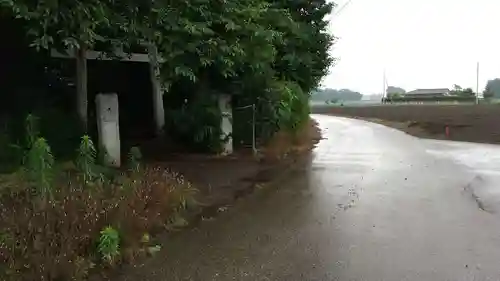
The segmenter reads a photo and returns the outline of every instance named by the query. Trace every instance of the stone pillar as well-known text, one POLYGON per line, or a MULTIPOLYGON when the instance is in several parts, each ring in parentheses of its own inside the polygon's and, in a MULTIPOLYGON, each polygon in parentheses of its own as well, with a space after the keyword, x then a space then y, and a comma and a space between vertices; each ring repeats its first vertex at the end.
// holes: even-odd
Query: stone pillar
POLYGON ((76 90, 77 98, 76 96, 77 106, 77 111, 83 131, 87 132, 88 128, 88 109, 87 86, 88 80, 86 52, 86 48, 83 46, 77 50, 75 55, 76 59, 76 90))
POLYGON ((160 71, 158 63, 158 59, 157 48, 153 44, 149 44, 148 48, 150 63, 149 61, 150 71, 150 76, 152 87, 153 109, 155 121, 155 126, 157 135, 161 134, 162 131, 165 124, 165 117, 163 101, 163 92, 161 86, 161 82, 159 77, 160 71))
POLYGON ((228 95, 219 95, 219 107, 222 114, 221 126, 222 132, 221 139, 223 142, 223 149, 222 154, 226 155, 231 154, 233 151, 232 130, 233 132, 232 123, 232 116, 231 97, 228 95))
POLYGON ((96 97, 96 107, 98 131, 99 149, 102 149, 104 154, 104 161, 106 165, 114 167, 120 167, 121 163, 120 158, 121 152, 120 145, 119 122, 119 112, 118 97, 116 93, 110 93, 106 94, 98 94, 96 97))

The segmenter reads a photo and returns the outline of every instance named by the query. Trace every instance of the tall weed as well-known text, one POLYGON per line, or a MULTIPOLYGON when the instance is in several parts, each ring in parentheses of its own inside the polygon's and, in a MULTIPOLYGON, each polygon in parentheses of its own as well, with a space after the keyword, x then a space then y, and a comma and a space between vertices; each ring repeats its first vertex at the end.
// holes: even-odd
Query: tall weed
POLYGON ((132 150, 130 159, 134 162, 129 164, 133 173, 121 173, 115 171, 115 179, 100 181, 101 174, 97 164, 95 148, 89 137, 82 137, 76 160, 77 169, 61 170, 55 168, 56 164, 49 145, 45 139, 37 136, 35 126, 27 126, 28 135, 34 137, 27 140, 24 169, 7 178, 6 186, 17 186, 6 191, 0 189, 0 280, 32 281, 43 280, 82 280, 92 271, 106 265, 113 265, 121 261, 131 261, 131 259, 121 258, 126 250, 132 256, 144 246, 143 240, 144 234, 163 227, 168 221, 171 215, 187 206, 193 189, 190 184, 176 174, 159 167, 139 167, 140 151, 132 150), (104 188, 87 188, 97 182, 104 188), (130 188, 124 189, 123 185, 128 182, 130 188), (83 177, 84 181, 78 180, 83 177))
POLYGON ((96 164, 97 152, 93 142, 89 136, 86 135, 81 138, 81 142, 78 150, 78 154, 76 160, 76 165, 77 167, 83 175, 84 182, 87 184, 89 183, 98 176, 96 169, 96 164))
POLYGON ((100 231, 100 235, 98 245, 98 250, 103 260, 112 265, 120 255, 120 236, 117 230, 111 226, 107 226, 102 230, 100 231))
POLYGON ((33 185, 35 193, 44 201, 53 198, 53 177, 54 159, 50 147, 44 138, 35 139, 27 153, 24 167, 30 180, 33 185))

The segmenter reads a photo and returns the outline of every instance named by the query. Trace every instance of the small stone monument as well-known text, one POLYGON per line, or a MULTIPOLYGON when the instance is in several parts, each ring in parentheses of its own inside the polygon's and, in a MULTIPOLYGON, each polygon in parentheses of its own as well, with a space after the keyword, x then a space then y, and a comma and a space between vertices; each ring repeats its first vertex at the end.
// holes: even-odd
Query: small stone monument
POLYGON ((119 112, 118 97, 116 93, 104 93, 96 95, 96 103, 97 119, 98 131, 99 149, 103 149, 104 159, 105 164, 112 167, 120 167, 121 163, 120 158, 121 151, 120 146, 119 119, 119 112))

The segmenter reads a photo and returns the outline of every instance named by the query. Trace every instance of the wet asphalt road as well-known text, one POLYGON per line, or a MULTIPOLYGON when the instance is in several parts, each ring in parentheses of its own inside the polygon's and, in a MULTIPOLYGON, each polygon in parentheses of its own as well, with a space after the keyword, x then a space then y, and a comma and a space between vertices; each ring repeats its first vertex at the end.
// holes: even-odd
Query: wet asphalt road
POLYGON ((309 163, 275 187, 263 189, 216 218, 173 238, 156 258, 149 260, 143 267, 125 272, 121 280, 349 280, 451 280, 500 280, 500 147, 491 145, 459 143, 419 139, 380 125, 357 120, 323 116, 314 116, 319 122, 325 138, 314 151, 309 163))

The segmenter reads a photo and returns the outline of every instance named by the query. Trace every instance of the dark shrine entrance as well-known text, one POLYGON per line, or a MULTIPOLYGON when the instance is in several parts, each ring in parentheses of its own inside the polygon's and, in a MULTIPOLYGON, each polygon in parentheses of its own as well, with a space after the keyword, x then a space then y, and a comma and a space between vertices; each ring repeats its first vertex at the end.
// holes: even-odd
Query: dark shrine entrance
POLYGON ((93 131, 97 131, 96 119, 95 96, 100 93, 115 93, 118 95, 119 107, 119 116, 120 136, 124 150, 142 141, 155 138, 155 131, 152 92, 152 86, 150 76, 149 64, 144 62, 97 60, 88 60, 88 87, 89 117, 93 131))

